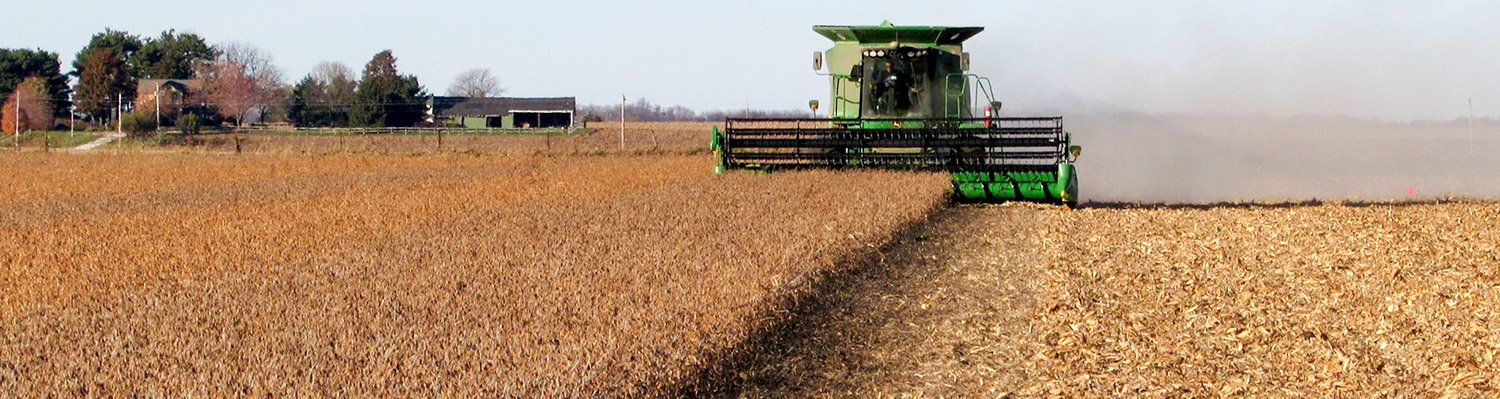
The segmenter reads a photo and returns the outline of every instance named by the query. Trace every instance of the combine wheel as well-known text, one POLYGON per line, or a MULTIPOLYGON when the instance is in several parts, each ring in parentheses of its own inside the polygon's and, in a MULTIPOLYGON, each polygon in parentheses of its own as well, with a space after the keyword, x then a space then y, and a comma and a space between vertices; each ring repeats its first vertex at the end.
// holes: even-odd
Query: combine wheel
POLYGON ((1078 206, 1079 195, 1078 178, 1076 171, 1069 181, 1063 196, 1064 204, 1070 209, 1076 209, 1078 206))

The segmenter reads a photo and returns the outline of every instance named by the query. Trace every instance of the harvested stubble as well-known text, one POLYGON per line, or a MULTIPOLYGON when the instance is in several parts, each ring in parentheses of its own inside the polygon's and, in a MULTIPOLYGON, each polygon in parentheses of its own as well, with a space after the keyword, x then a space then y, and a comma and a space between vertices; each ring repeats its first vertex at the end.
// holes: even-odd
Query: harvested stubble
MULTIPOLYGON (((622 149, 618 125, 599 121, 577 134, 555 135, 504 133, 449 133, 442 135, 442 148, 438 148, 437 135, 432 133, 354 134, 333 135, 285 132, 251 133, 241 134, 241 151, 260 153, 311 153, 420 154, 440 152, 523 155, 554 154, 632 154, 655 153, 678 154, 702 152, 708 148, 711 127, 716 123, 704 122, 628 122, 625 131, 626 140, 622 149)), ((234 150, 233 136, 228 135, 202 135, 190 140, 181 140, 165 147, 176 149, 222 152, 234 150)))
POLYGON ((1446 203, 1409 205, 1348 205, 1085 209, 1073 212, 1037 206, 966 207, 944 216, 927 241, 902 247, 881 279, 850 284, 826 299, 833 305, 801 326, 809 337, 749 368, 749 396, 873 396, 896 393, 954 397, 1373 397, 1492 397, 1500 387, 1500 333, 1500 203, 1446 203))
POLYGON ((781 303, 860 249, 882 241, 941 202, 948 182, 941 176, 898 173, 809 173, 708 175, 704 157, 499 158, 443 156, 224 157, 187 155, 45 158, 5 159, 5 163, 44 164, 20 170, 74 169, 69 181, 16 178, 8 183, 32 185, 0 222, 0 392, 34 395, 254 396, 296 394, 371 396, 650 396, 670 392, 777 316, 781 303), (219 175, 239 168, 255 172, 235 177, 219 175))

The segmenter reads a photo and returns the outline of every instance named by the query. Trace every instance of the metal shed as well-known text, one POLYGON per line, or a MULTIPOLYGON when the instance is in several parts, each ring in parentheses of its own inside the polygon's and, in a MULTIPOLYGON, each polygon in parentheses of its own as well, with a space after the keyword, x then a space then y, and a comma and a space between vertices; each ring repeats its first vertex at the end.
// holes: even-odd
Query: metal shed
POLYGON ((499 97, 495 98, 431 97, 428 106, 429 120, 442 125, 481 129, 489 128, 510 129, 543 128, 568 128, 574 123, 576 111, 576 100, 572 97, 538 98, 499 97))

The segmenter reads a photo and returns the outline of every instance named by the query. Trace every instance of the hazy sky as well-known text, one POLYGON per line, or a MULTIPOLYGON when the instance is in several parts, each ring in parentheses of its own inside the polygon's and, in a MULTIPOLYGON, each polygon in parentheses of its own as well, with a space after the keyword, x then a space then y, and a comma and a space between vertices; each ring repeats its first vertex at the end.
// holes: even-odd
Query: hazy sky
POLYGON ((417 75, 430 92, 444 93, 455 74, 472 67, 490 67, 514 96, 576 96, 583 103, 617 102, 620 95, 698 109, 755 108, 800 109, 812 98, 826 99, 826 79, 811 72, 811 52, 830 45, 808 28, 816 24, 876 24, 886 18, 897 24, 986 26, 987 30, 969 41, 975 72, 990 76, 1012 112, 1043 110, 1065 113, 1120 109, 1147 112, 1212 112, 1287 115, 1302 113, 1339 114, 1393 120, 1457 117, 1466 113, 1466 98, 1473 97, 1478 115, 1500 115, 1500 1, 1129 1, 815 1, 407 1, 144 1, 5 1, 0 47, 40 48, 60 53, 66 66, 91 35, 108 27, 152 37, 169 28, 201 34, 212 42, 241 41, 267 49, 292 83, 322 59, 345 62, 357 71, 380 49, 393 49, 400 71, 417 75))

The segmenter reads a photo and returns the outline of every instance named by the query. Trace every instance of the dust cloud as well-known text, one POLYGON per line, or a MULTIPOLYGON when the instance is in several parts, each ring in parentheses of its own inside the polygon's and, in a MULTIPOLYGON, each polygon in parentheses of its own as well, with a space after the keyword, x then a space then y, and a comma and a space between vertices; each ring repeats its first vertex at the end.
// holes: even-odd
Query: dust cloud
POLYGON ((1015 18, 987 26, 986 32, 967 44, 977 73, 991 78, 1009 116, 1064 116, 1066 125, 1085 150, 1079 162, 1083 200, 1174 202, 1432 199, 1452 196, 1500 200, 1500 120, 1492 119, 1500 92, 1500 43, 1491 39, 1500 33, 1500 8, 1485 2, 1306 2, 1274 1, 1219 3, 1160 1, 1112 3, 1062 1, 1014 6, 1013 15, 1064 15, 1068 18, 1015 18), (1476 122, 1470 139, 1467 118, 1471 100, 1476 122))
POLYGON ((1490 119, 1476 120, 1471 134, 1467 120, 1440 122, 1383 122, 1343 117, 1306 116, 1284 117, 1202 114, 1152 115, 1122 112, 1065 115, 1065 125, 1085 151, 1078 162, 1083 201, 1105 202, 1197 203, 1251 201, 1267 202, 1316 200, 1335 201, 1419 200, 1452 197, 1500 199, 1500 121, 1490 119))

